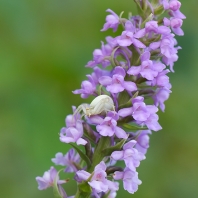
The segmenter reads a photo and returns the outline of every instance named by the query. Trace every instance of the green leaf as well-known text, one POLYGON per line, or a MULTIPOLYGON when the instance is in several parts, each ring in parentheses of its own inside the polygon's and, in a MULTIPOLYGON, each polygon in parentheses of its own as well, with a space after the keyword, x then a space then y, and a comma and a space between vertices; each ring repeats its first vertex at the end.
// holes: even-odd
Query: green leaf
POLYGON ((91 187, 89 186, 88 181, 84 181, 78 185, 78 190, 76 196, 75 194, 75 198, 89 198, 92 191, 91 187))
POLYGON ((103 196, 101 197, 103 198, 108 198, 111 192, 110 190, 103 196))
MULTIPOLYGON (((78 190, 75 196, 75 198, 90 198, 90 195, 91 193, 84 192, 80 191, 80 190, 78 187, 78 190)), ((79 187, 79 185, 77 186, 79 187)))
POLYGON ((137 6, 138 14, 143 17, 144 13, 144 12, 140 4, 140 1, 138 0, 134 0, 134 2, 135 2, 137 6))
POLYGON ((163 6, 161 5, 155 9, 154 12, 155 15, 160 15, 164 13, 164 11, 165 11, 163 6))
POLYGON ((139 92, 138 91, 134 93, 132 97, 132 98, 129 99, 125 104, 121 104, 118 108, 119 110, 125 108, 131 107, 132 105, 132 100, 138 96, 139 92))
MULTIPOLYGON (((93 131, 91 127, 91 126, 86 123, 83 123, 84 132, 84 136, 88 139, 90 140, 88 141, 92 141, 90 142, 95 143, 96 141, 96 136, 95 136, 93 131)), ((102 90, 98 91, 101 92, 101 91, 102 90)), ((99 95, 101 95, 100 93, 99 95)))
POLYGON ((142 0, 142 8, 144 12, 146 11, 148 6, 147 5, 147 1, 146 0, 142 0))
POLYGON ((158 5, 159 4, 159 0, 152 0, 151 3, 153 6, 158 5))
POLYGON ((153 14, 151 13, 143 22, 141 25, 141 28, 144 28, 146 23, 152 19, 153 18, 153 14))
POLYGON ((92 162, 93 154, 92 146, 89 140, 87 140, 87 144, 85 146, 86 155, 92 162))
POLYGON ((77 151, 80 156, 86 163, 89 168, 91 166, 91 162, 89 158, 77 147, 74 145, 70 143, 71 146, 77 151))
POLYGON ((120 48, 121 50, 125 52, 125 53, 128 57, 129 59, 131 56, 131 55, 128 50, 125 49, 127 48, 121 47, 120 48))
POLYGON ((119 16, 120 20, 121 19, 124 12, 125 11, 122 11, 119 16))
POLYGON ((106 136, 102 136, 96 146, 94 151, 92 163, 91 167, 88 170, 88 172, 92 173, 94 170, 96 165, 98 165, 102 160, 105 156, 103 151, 105 148, 109 148, 111 144, 111 138, 107 136, 105 137, 106 136))
POLYGON ((142 127, 138 125, 136 125, 132 123, 128 124, 130 123, 126 123, 121 125, 123 126, 123 127, 129 130, 148 130, 148 128, 146 127, 142 127))
POLYGON ((113 153, 112 152, 121 150, 122 147, 126 141, 126 139, 123 139, 114 146, 112 146, 103 150, 102 153, 103 151, 104 156, 109 156, 113 153))
POLYGON ((116 47, 112 52, 110 58, 111 63, 113 67, 115 67, 119 65, 119 61, 118 63, 117 61, 114 57, 115 53, 119 47, 116 47))
POLYGON ((131 45, 127 48, 131 49, 129 50, 132 51, 132 55, 133 54, 131 58, 131 62, 130 60, 132 66, 139 66, 140 64, 140 55, 138 51, 134 46, 135 45, 131 45))
POLYGON ((60 192, 59 188, 57 184, 59 177, 59 173, 64 169, 62 169, 59 171, 58 172, 54 180, 53 185, 53 189, 54 197, 57 198, 63 198, 63 197, 60 192))
POLYGON ((125 91, 123 91, 120 95, 119 93, 118 99, 119 105, 120 103, 119 110, 121 106, 122 109, 124 105, 128 102, 129 102, 130 98, 129 94, 125 91))
POLYGON ((89 182, 83 182, 78 185, 80 191, 84 193, 91 193, 92 191, 92 190, 89 184, 87 183, 89 182))

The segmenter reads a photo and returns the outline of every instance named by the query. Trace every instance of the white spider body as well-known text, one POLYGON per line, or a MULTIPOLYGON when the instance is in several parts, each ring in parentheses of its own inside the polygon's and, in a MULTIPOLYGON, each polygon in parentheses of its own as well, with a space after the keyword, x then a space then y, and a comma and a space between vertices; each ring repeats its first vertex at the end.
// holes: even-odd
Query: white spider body
POLYGON ((91 115, 95 115, 99 114, 103 112, 107 112, 112 110, 116 111, 115 110, 114 104, 112 98, 107 95, 99 95, 101 96, 97 96, 90 104, 91 105, 85 104, 83 104, 78 107, 74 113, 74 115, 79 112, 83 111, 83 115, 82 116, 86 115, 90 117, 91 115))

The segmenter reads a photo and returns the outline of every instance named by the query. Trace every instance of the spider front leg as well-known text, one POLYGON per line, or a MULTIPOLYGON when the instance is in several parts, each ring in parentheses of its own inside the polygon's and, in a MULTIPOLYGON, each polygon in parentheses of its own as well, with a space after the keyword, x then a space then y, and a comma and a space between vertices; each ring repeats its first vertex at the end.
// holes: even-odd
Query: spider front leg
POLYGON ((79 114, 82 110, 84 112, 82 113, 81 118, 87 114, 86 107, 89 105, 85 104, 83 104, 79 106, 78 107, 75 111, 73 115, 73 118, 78 112, 79 114))

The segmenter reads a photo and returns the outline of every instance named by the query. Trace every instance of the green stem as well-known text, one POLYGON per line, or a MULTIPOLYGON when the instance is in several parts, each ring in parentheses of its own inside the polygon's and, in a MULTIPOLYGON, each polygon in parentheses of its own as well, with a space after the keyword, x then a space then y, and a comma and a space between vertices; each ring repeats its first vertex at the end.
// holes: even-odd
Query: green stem
POLYGON ((80 191, 78 190, 75 196, 75 198, 80 198, 80 191))
MULTIPOLYGON (((88 172, 92 173, 94 170, 95 166, 99 164, 105 156, 103 150, 110 147, 110 137, 101 137, 95 149, 93 156, 93 160, 91 165, 89 169, 88 168, 88 172)), ((87 182, 83 183, 80 183, 78 186, 78 190, 75 196, 75 198, 89 198, 91 193, 91 189, 89 189, 90 187, 87 182)))
POLYGON ((75 198, 89 198, 90 197, 90 193, 84 193, 79 190, 78 190, 75 196, 75 198))
POLYGON ((138 66, 140 63, 140 56, 138 52, 134 46, 132 45, 130 46, 129 47, 129 48, 132 52, 133 56, 132 54, 131 61, 131 65, 134 66, 138 66))
POLYGON ((101 137, 99 141, 97 146, 96 147, 93 155, 93 159, 92 164, 89 170, 87 171, 91 173, 94 171, 95 166, 99 164, 105 156, 103 152, 103 150, 109 147, 110 147, 110 137, 101 137))

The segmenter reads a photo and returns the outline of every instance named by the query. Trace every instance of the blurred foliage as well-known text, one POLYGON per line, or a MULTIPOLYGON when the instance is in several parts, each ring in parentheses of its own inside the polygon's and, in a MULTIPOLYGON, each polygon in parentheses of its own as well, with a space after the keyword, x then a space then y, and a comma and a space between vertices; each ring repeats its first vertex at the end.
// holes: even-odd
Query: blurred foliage
MULTIPOLYGON (((106 14, 105 10, 110 8, 119 14, 121 11, 125 11, 124 16, 130 11, 136 12, 133 0, 116 1, 112 0, 105 1, 73 0, 0 0, 0 7, 0 117, 0 179, 1 197, 30 198, 52 198, 52 189, 38 191, 35 176, 40 176, 53 165, 50 159, 54 157, 57 152, 66 152, 70 146, 60 142, 58 134, 61 128, 65 125, 64 120, 67 114, 72 113, 71 106, 81 104, 82 100, 79 96, 72 94, 72 90, 79 88, 81 82, 91 70, 83 66, 92 58, 92 51, 96 48, 100 48, 100 42, 109 34, 116 36, 111 30, 100 32, 105 20, 106 14)), ((169 197, 184 198, 189 197, 194 198, 198 197, 198 147, 197 140, 198 136, 196 127, 198 111, 197 105, 198 95, 197 87, 198 83, 197 77, 198 73, 198 46, 197 5, 197 0, 182 0, 182 12, 188 17, 184 22, 183 28, 185 33, 184 37, 178 37, 179 44, 184 49, 179 51, 179 61, 174 65, 175 73, 170 74, 173 87, 171 97, 166 103, 166 113, 160 113, 160 120, 163 130, 151 136, 150 148, 147 154, 147 158, 138 169, 139 177, 143 182, 138 191, 133 196, 121 190, 117 197, 152 198, 165 198, 169 197)), ((69 195, 73 194, 75 190, 74 180, 64 185, 69 195)))

